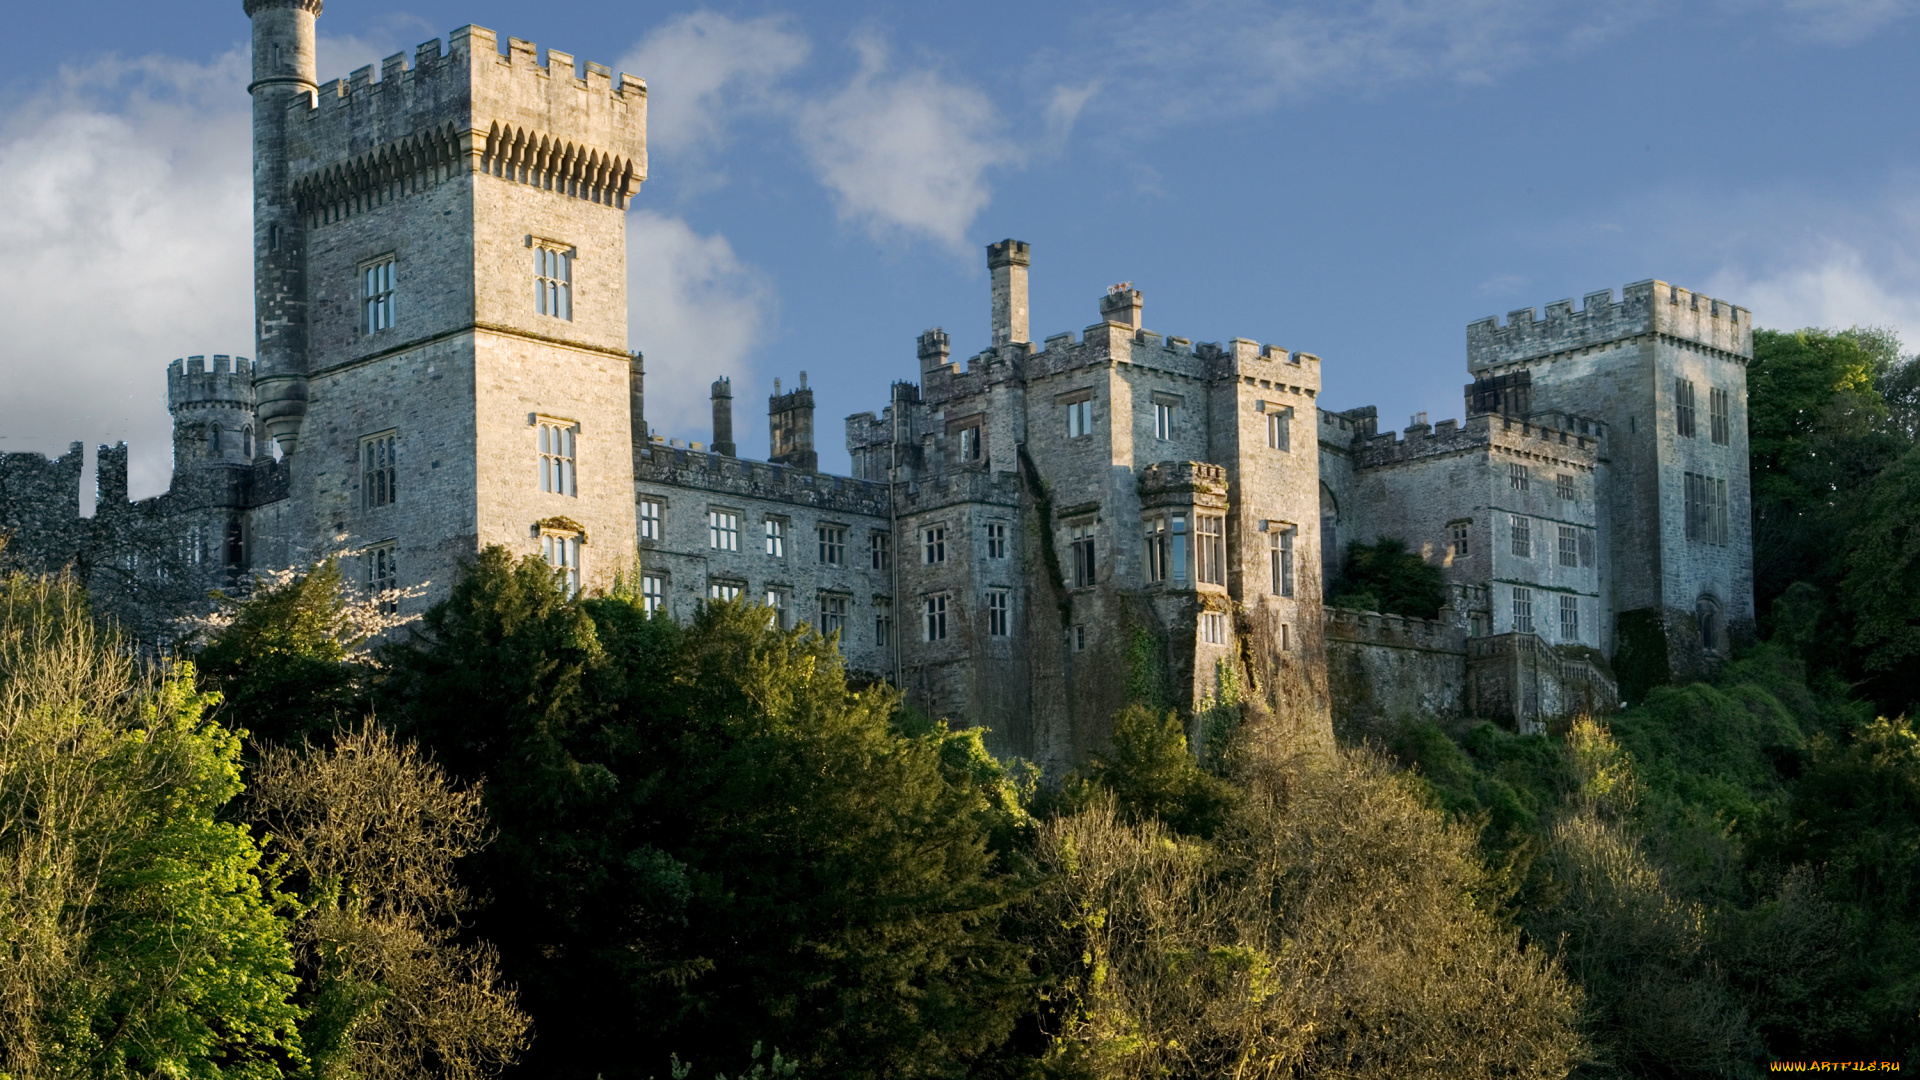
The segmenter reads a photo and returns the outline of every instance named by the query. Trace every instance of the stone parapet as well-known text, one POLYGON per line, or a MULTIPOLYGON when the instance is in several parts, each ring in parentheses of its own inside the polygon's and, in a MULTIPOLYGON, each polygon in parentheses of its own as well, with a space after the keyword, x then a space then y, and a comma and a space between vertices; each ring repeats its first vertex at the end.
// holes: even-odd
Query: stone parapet
POLYGON ((1546 306, 1545 319, 1537 319, 1533 307, 1511 311, 1504 327, 1493 316, 1478 320, 1467 326, 1468 369, 1477 372, 1647 335, 1691 342, 1734 357, 1752 359, 1751 315, 1747 309, 1657 280, 1647 280, 1627 285, 1616 303, 1610 289, 1586 294, 1581 311, 1576 311, 1570 298, 1546 306))
POLYGON ((889 514, 887 484, 818 473, 778 463, 764 462, 656 443, 640 451, 635 460, 635 481, 781 502, 882 518, 889 514))

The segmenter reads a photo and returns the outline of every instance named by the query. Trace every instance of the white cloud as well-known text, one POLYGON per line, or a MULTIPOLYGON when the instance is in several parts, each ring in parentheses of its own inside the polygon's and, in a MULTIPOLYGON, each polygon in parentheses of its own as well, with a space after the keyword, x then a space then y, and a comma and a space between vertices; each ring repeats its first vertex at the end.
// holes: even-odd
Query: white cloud
POLYGON ((622 58, 618 67, 649 81, 648 130, 649 144, 683 162, 687 156, 708 154, 724 142, 729 122, 741 111, 778 109, 775 85, 805 62, 812 45, 788 17, 772 16, 740 20, 710 11, 696 11, 673 19, 652 32, 622 58))
POLYGON ((711 437, 710 382, 724 374, 734 382, 736 442, 746 444, 760 429, 753 425, 755 389, 760 383, 752 352, 772 326, 773 291, 757 269, 742 261, 721 234, 701 235, 681 219, 638 209, 628 214, 628 290, 629 336, 633 348, 645 353, 647 422, 662 435, 706 441, 711 437))
POLYGON ((156 58, 109 61, 63 72, 57 87, 12 104, 0 128, 0 271, 0 324, 7 325, 6 393, 0 396, 0 449, 58 450, 70 441, 131 443, 135 495, 163 490, 170 470, 170 423, 165 410, 166 361, 188 353, 252 353, 247 71, 244 54, 232 53, 205 64, 156 58))
POLYGON ((1748 197, 1734 207, 1750 227, 1728 250, 1707 283, 1709 293, 1751 309, 1756 325, 1779 329, 1865 325, 1890 327, 1898 331, 1908 351, 1920 348, 1920 189, 1913 176, 1902 176, 1876 196, 1850 201, 1778 192, 1748 197))
POLYGON ((990 199, 987 172, 1017 160, 1016 147, 1002 135, 1002 120, 985 93, 928 68, 895 71, 883 44, 874 37, 855 40, 860 65, 842 89, 801 106, 797 133, 823 184, 834 194, 842 218, 864 225, 879 238, 903 233, 931 238, 958 252, 967 250, 965 232, 990 199))
MULTIPOLYGON (((1772 0, 1771 5, 1784 20, 1784 29, 1793 34, 1806 37, 1820 43, 1843 46, 1858 43, 1877 31, 1920 13, 1920 5, 1913 0, 1772 0)), ((1750 18, 1751 10, 1735 7, 1735 11, 1750 18)))

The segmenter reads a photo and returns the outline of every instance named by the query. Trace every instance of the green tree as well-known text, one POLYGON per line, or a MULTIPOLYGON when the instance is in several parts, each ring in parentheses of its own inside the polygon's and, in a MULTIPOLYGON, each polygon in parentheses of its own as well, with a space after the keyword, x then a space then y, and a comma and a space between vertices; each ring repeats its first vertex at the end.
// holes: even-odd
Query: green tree
POLYGON ((454 876, 454 862, 483 847, 487 826, 478 791, 457 789, 412 747, 370 723, 336 732, 327 748, 262 746, 245 805, 303 900, 293 932, 307 1013, 301 1030, 315 1080, 391 1080, 426 1077, 466 1080, 495 1075, 516 1060, 530 1022, 498 979, 496 954, 489 945, 460 943, 455 934, 473 902, 454 876))
POLYGON ((342 578, 337 562, 327 559, 306 571, 261 580, 245 599, 221 598, 222 608, 206 627, 194 661, 204 677, 223 697, 222 713, 236 718, 258 740, 297 746, 303 739, 324 737, 340 726, 357 722, 366 709, 367 683, 373 671, 361 646, 386 623, 377 605, 355 600, 342 578))
POLYGON ((1212 843, 1177 836, 1156 820, 1128 823, 1110 795, 1041 827, 1039 857, 1052 876, 1032 902, 1044 967, 1055 973, 1045 1064, 1057 1075, 1096 1077, 1564 1077, 1585 1050, 1577 1026, 1580 996, 1540 949, 1524 949, 1486 902, 1494 887, 1475 851, 1472 830, 1447 825, 1411 780, 1368 752, 1342 751, 1334 761, 1281 769, 1255 782, 1212 843))
POLYGON ((1844 546, 1841 594, 1852 620, 1852 637, 1859 667, 1868 677, 1874 697, 1891 713, 1920 704, 1920 447, 1909 451, 1867 485, 1861 497, 1849 507, 1853 525, 1844 546))
MULTIPOLYGON (((1754 358, 1748 369, 1748 420, 1752 487, 1756 602, 1763 618, 1770 618, 1774 603, 1795 581, 1811 582, 1830 595, 1841 576, 1832 537, 1848 532, 1855 495, 1913 442, 1894 419, 1878 387, 1904 385, 1897 340, 1887 332, 1856 328, 1849 330, 1755 331, 1754 358)), ((1844 665, 1844 654, 1828 652, 1822 662, 1844 665)))
POLYGON ((195 693, 192 667, 182 664, 151 680, 139 675, 117 641, 94 630, 82 592, 68 580, 14 576, 0 583, 0 943, 0 1069, 13 1075, 277 1077, 302 1065, 284 903, 263 878, 260 849, 244 827, 220 817, 240 788, 239 736, 206 718, 218 696, 195 693))
POLYGON ((1132 822, 1159 820, 1178 832, 1210 837, 1226 819, 1237 793, 1231 785, 1203 769, 1189 749, 1185 729, 1176 712, 1155 713, 1143 705, 1129 705, 1114 716, 1110 749, 1095 756, 1089 775, 1093 781, 1113 794, 1119 811, 1132 822))
POLYGON ((671 1053, 710 1058, 763 1038, 809 1068, 829 1066, 839 1075, 954 1075, 1005 1037, 1022 998, 1023 958, 998 932, 1000 913, 1018 889, 993 838, 1008 835, 1010 779, 987 760, 974 737, 929 724, 914 732, 897 727, 898 696, 883 687, 849 690, 837 648, 814 634, 770 628, 765 611, 738 604, 705 606, 686 628, 648 617, 631 597, 568 598, 544 565, 489 549, 407 645, 386 652, 392 675, 388 711, 458 776, 479 781, 499 841, 470 860, 472 885, 495 899, 477 919, 542 1026, 528 1066, 546 1076, 642 1076, 661 1070, 671 1053))
POLYGON ((1334 606, 1435 619, 1446 603, 1442 571, 1416 553, 1408 550, 1403 539, 1385 538, 1371 545, 1356 542, 1349 545, 1346 565, 1327 602, 1334 606))

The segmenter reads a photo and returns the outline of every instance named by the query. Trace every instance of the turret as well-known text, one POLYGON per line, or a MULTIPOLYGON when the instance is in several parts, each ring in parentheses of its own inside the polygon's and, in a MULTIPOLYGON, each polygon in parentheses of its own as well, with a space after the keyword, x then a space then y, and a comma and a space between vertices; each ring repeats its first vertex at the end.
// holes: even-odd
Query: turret
POLYGON ((247 358, 213 355, 210 369, 204 356, 196 355, 170 362, 167 375, 167 402, 174 421, 174 456, 176 470, 207 464, 246 465, 265 455, 256 430, 254 366, 247 358))
POLYGON ((814 397, 806 382, 806 373, 801 371, 798 389, 783 394, 776 378, 774 394, 769 398, 770 461, 788 465, 810 472, 818 471, 818 458, 814 446, 814 397))
POLYGON ((289 100, 298 94, 312 97, 316 90, 315 21, 321 12, 322 0, 245 0, 244 9, 252 22, 252 80, 249 91, 253 99, 254 220, 256 352, 259 363, 259 415, 269 434, 290 454, 295 448, 307 408, 308 340, 304 229, 289 185, 287 131, 289 100))

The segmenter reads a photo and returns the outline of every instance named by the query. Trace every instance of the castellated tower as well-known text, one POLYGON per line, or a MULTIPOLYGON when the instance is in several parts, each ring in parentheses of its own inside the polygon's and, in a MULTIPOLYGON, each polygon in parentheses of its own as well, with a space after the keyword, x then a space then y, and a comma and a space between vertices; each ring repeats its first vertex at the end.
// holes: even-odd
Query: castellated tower
POLYGON ((990 745, 1061 773, 1108 746, 1111 716, 1130 699, 1178 709, 1197 726, 1208 702, 1236 690, 1261 716, 1263 745, 1287 755, 1331 746, 1321 628, 1319 459, 1310 419, 1320 390, 1319 357, 1247 340, 1200 344, 1144 328, 1142 293, 1119 285, 1098 300, 1099 320, 1080 333, 1054 334, 1037 347, 1028 335, 1029 244, 1008 240, 988 246, 993 345, 961 365, 951 360, 949 334, 929 329, 916 342, 922 384, 896 384, 887 410, 847 418, 847 438, 856 478, 890 482, 898 548, 894 602, 904 611, 898 658, 900 685, 915 706, 991 729, 990 745))
POLYGON ((1608 289, 1588 294, 1578 312, 1570 299, 1551 304, 1541 320, 1531 308, 1511 312, 1505 326, 1488 317, 1467 327, 1468 362, 1477 385, 1495 389, 1485 396, 1512 400, 1511 388, 1525 384, 1523 415, 1593 417, 1607 424, 1606 496, 1608 653, 1621 665, 1663 662, 1677 673, 1699 672, 1726 654, 1729 638, 1750 630, 1754 615, 1745 369, 1753 356, 1749 310, 1654 279, 1626 285, 1618 302, 1608 289))
POLYGON ((635 359, 627 350, 624 212, 646 174, 644 83, 591 62, 579 73, 571 56, 511 38, 503 55, 492 31, 470 26, 404 54, 321 85, 315 81, 312 45, 319 0, 246 0, 253 21, 259 420, 288 456, 287 558, 295 564, 336 552, 356 559, 363 583, 378 587, 432 584, 422 604, 445 594, 461 561, 489 543, 547 556, 580 585, 608 584, 635 552, 633 437, 635 359))

